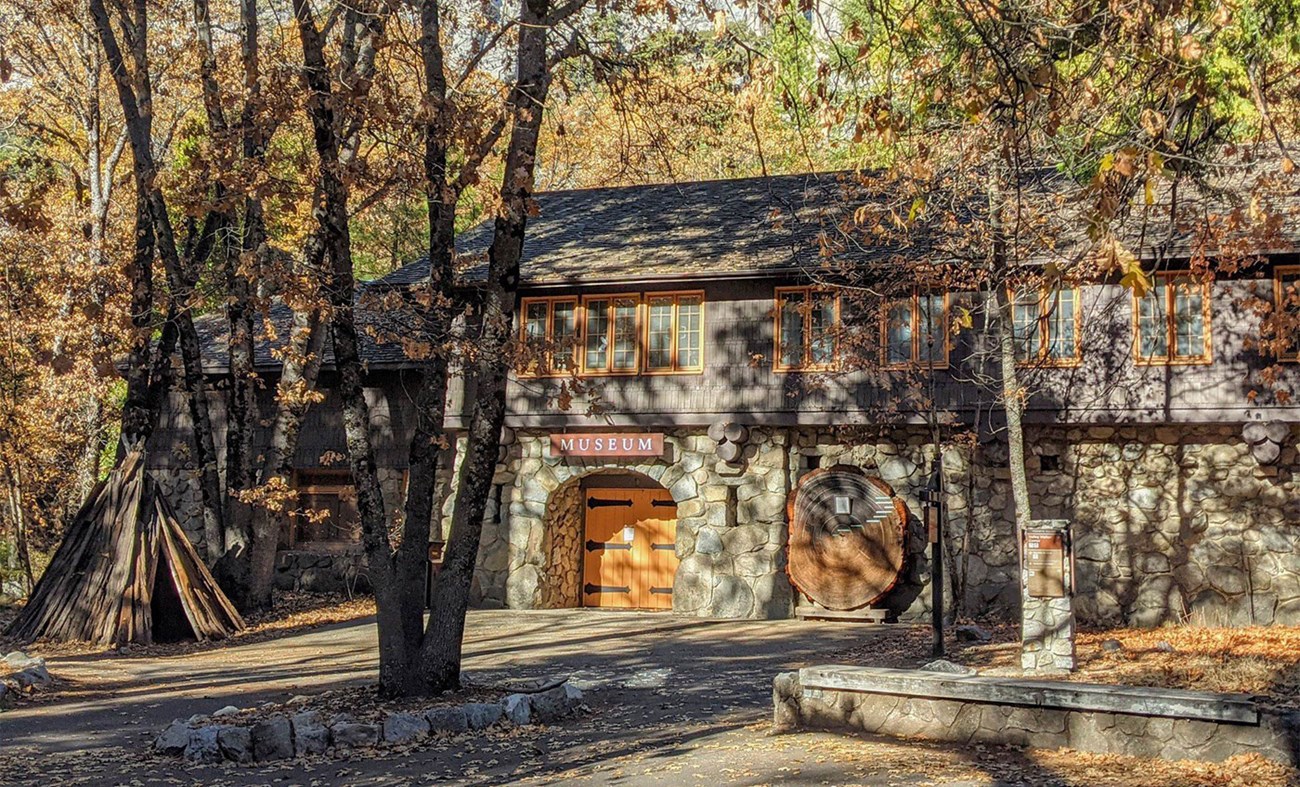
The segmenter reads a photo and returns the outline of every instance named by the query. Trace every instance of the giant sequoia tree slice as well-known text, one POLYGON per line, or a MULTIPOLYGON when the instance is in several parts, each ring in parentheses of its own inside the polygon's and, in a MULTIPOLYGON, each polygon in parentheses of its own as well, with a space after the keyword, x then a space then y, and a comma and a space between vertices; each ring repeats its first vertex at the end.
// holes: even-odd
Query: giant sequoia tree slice
POLYGON ((790 533, 788 551, 788 573, 793 585, 817 603, 830 610, 848 610, 863 607, 877 600, 893 587, 903 566, 905 539, 906 508, 883 482, 869 478, 856 468, 839 466, 815 471, 805 476, 792 494, 788 507, 790 533), (843 510, 847 501, 848 513, 843 510))

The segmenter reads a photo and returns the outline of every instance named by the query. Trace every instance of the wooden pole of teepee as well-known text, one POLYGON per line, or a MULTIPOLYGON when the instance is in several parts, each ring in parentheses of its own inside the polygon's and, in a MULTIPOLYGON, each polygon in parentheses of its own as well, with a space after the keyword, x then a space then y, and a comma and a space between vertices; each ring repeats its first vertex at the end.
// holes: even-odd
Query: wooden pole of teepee
POLYGON ((189 631, 199 640, 224 638, 244 628, 244 622, 195 551, 145 467, 143 451, 131 450, 105 480, 97 485, 68 528, 63 541, 20 615, 13 622, 6 633, 23 640, 90 641, 104 646, 154 641, 155 590, 175 591, 189 631))

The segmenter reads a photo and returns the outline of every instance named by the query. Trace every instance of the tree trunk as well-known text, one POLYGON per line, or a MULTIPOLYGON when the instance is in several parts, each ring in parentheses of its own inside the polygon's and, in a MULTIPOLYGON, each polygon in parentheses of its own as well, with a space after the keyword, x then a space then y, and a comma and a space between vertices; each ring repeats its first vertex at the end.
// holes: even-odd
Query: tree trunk
POLYGON ((17 565, 23 569, 23 586, 24 594, 30 594, 35 582, 31 561, 26 515, 22 487, 22 477, 16 465, 7 467, 6 477, 8 493, 8 505, 14 527, 14 551, 13 556, 17 565))
POLYGON ((990 300, 999 365, 1007 432, 1009 472, 1017 530, 1022 532, 1030 526, 1032 515, 1026 470, 1023 422, 1026 392, 1019 380, 1013 332, 1013 302, 1007 286, 995 285, 992 289, 990 300))
MULTIPOLYGON (((277 389, 277 411, 265 457, 261 484, 282 483, 287 486, 291 481, 295 452, 302 423, 311 405, 309 394, 314 389, 319 373, 325 336, 320 311, 295 307, 286 355, 277 389)), ((287 515, 282 509, 259 505, 253 508, 252 517, 253 525, 248 564, 248 590, 244 602, 251 610, 270 607, 279 535, 287 524, 287 515)))
POLYGON ((152 284, 153 232, 146 199, 137 185, 134 242, 133 253, 126 267, 131 290, 130 307, 131 328, 125 376, 127 385, 120 435, 119 457, 131 448, 145 445, 161 413, 150 410, 151 357, 152 333, 154 326, 153 288, 152 284))
POLYGON ((129 73, 103 0, 90 0, 90 8, 110 72, 114 78, 132 151, 133 167, 139 196, 143 196, 152 222, 153 243, 164 265, 183 364, 183 383, 192 422, 196 459, 199 463, 205 536, 209 538, 209 555, 214 551, 212 541, 222 539, 222 494, 207 399, 207 386, 203 375, 199 341, 193 322, 194 282, 191 262, 206 259, 220 221, 214 215, 205 220, 203 233, 185 261, 181 259, 165 199, 155 180, 157 170, 152 147, 152 89, 149 72, 147 34, 148 18, 146 0, 134 0, 129 9, 122 7, 120 20, 126 29, 135 68, 134 74, 129 73))
POLYGON ((522 0, 518 43, 517 78, 511 98, 513 121, 501 191, 502 205, 495 222, 493 239, 489 251, 489 270, 478 343, 480 353, 471 370, 476 390, 448 547, 435 585, 432 608, 424 639, 420 668, 428 691, 438 692, 459 687, 465 619, 484 517, 495 471, 506 408, 506 386, 509 369, 507 348, 511 337, 525 231, 533 187, 537 143, 550 81, 547 52, 549 3, 544 0, 522 0))
MULTIPOLYGON (((348 189, 339 172, 340 155, 357 131, 355 124, 342 133, 332 106, 330 79, 321 37, 305 0, 293 0, 304 57, 303 79, 310 93, 306 108, 313 128, 319 164, 318 177, 322 197, 313 214, 327 241, 330 274, 326 289, 331 308, 330 325, 350 467, 369 570, 376 593, 381 692, 386 694, 409 693, 412 676, 408 638, 418 632, 419 606, 414 605, 409 591, 413 583, 408 575, 410 553, 419 550, 418 542, 399 546, 396 557, 389 539, 383 492, 379 484, 370 431, 369 407, 366 402, 359 340, 354 311, 355 285, 349 226, 348 189)), ((373 67, 376 41, 382 37, 387 16, 376 14, 347 20, 355 29, 352 47, 345 47, 341 59, 367 71, 373 67)))
MULTIPOLYGON (((239 493, 251 490, 256 482, 254 447, 255 426, 260 420, 257 401, 253 297, 255 293, 245 266, 252 258, 258 261, 257 270, 268 270, 266 233, 262 202, 254 193, 245 196, 239 254, 226 256, 228 351, 230 381, 225 466, 228 491, 224 540, 225 553, 221 560, 220 581, 242 610, 248 608, 251 594, 255 510, 251 503, 240 498, 239 493)), ((240 0, 240 37, 245 99, 239 120, 242 154, 244 161, 264 162, 266 133, 257 127, 256 110, 261 99, 259 25, 256 0, 240 0)))

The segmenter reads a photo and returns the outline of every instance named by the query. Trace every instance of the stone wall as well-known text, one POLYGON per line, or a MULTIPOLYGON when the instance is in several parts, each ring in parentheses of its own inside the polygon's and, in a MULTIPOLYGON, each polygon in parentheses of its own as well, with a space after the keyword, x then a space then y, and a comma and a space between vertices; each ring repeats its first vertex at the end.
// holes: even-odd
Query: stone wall
POLYGON ((276 589, 316 593, 344 593, 350 596, 356 593, 365 593, 371 590, 365 557, 359 547, 345 551, 327 553, 296 550, 280 550, 277 554, 274 581, 276 589))
MULTIPOLYGON (((1300 623, 1300 482, 1294 430, 1276 464, 1261 467, 1248 450, 1238 426, 1030 426, 1027 428, 1028 472, 1035 519, 1068 519, 1073 525, 1077 586, 1075 610, 1084 625, 1150 625, 1187 620, 1211 624, 1300 623)), ((624 462, 555 459, 546 455, 547 432, 526 430, 509 436, 488 508, 473 591, 474 603, 523 609, 577 604, 576 556, 569 545, 581 539, 581 524, 557 489, 577 489, 578 479, 597 472, 636 472, 665 486, 678 504, 678 571, 674 589, 675 612, 717 617, 785 617, 792 613, 794 595, 784 572, 787 493, 808 470, 844 463, 889 483, 909 509, 907 555, 899 584, 880 602, 901 620, 922 619, 930 613, 930 571, 925 534, 918 517, 931 452, 927 428, 888 429, 751 427, 741 464, 721 462, 703 429, 669 431, 667 458, 624 462)), ((945 551, 950 604, 962 615, 1008 620, 1019 619, 1019 567, 1005 442, 955 441, 943 454, 948 506, 945 551)), ((191 539, 202 549, 197 482, 186 469, 155 470, 191 539)), ((387 468, 382 479, 392 517, 401 516, 402 471, 387 468)))
MULTIPOLYGON (((1075 610, 1082 624, 1150 626, 1180 621, 1232 625, 1300 622, 1300 487, 1294 439, 1274 466, 1261 466, 1249 453, 1238 426, 1098 426, 1030 428, 1028 471, 1035 517, 1072 521, 1077 575, 1075 610)), ((967 613, 989 610, 1014 620, 1017 562, 1005 445, 994 443, 976 447, 973 461, 955 450, 946 459, 966 461, 970 470, 950 479, 949 549, 967 613)))
MULTIPOLYGON (((341 545, 324 551, 282 550, 277 554, 274 582, 276 589, 310 592, 368 592, 371 588, 361 544, 341 545)), ((183 468, 151 468, 151 473, 170 502, 184 531, 201 556, 205 556, 206 542, 203 526, 201 494, 197 471, 183 468)), ((400 523, 405 502, 405 469, 381 466, 378 473, 390 522, 400 523)))
MULTIPOLYGON (((943 674, 962 695, 953 699, 939 681, 909 681, 923 685, 919 692, 899 693, 886 686, 892 676, 874 677, 860 690, 843 690, 802 684, 801 672, 780 673, 774 681, 774 731, 825 729, 965 744, 987 743, 1040 748, 1069 748, 1082 751, 1179 760, 1188 759, 1218 762, 1250 752, 1287 765, 1295 764, 1296 743, 1300 740, 1300 714, 1288 711, 1257 711, 1248 718, 1234 719, 1220 711, 1225 701, 1253 705, 1240 695, 1225 695, 1146 688, 1126 691, 1143 695, 1128 701, 1114 694, 1116 688, 1091 684, 1060 684, 1067 693, 1070 686, 1090 687, 1110 695, 1096 708, 1055 702, 1050 685, 1042 682, 990 681, 982 686, 971 686, 966 679, 943 674)), ((918 671, 862 669, 866 672, 926 674, 918 671)))
MULTIPOLYGON (((1250 454, 1238 426, 1029 427, 1027 431, 1028 473, 1034 518, 1071 521, 1076 559, 1076 613, 1081 624, 1150 626, 1185 620, 1220 626, 1300 622, 1300 484, 1294 434, 1276 464, 1262 467, 1250 454)), ((1019 618, 1019 563, 1005 442, 993 441, 948 447, 943 455, 948 508, 945 549, 949 598, 961 614, 1013 621, 1019 618)), ((883 601, 902 619, 919 619, 928 614, 930 573, 924 534, 916 517, 929 460, 928 435, 918 428, 847 436, 826 430, 806 431, 794 437, 799 462, 811 467, 853 464, 891 484, 910 509, 908 557, 900 583, 883 601)))
POLYGON ((201 491, 198 470, 178 467, 168 467, 149 470, 170 504, 177 519, 191 542, 201 556, 206 556, 206 538, 203 524, 201 491))
POLYGON ((556 589, 570 581, 569 564, 553 562, 552 556, 570 536, 557 531, 567 529, 581 539, 581 517, 556 516, 564 506, 551 503, 553 494, 568 482, 599 472, 637 473, 658 483, 670 492, 678 507, 676 555, 681 560, 674 585, 674 611, 684 614, 714 617, 786 617, 791 611, 791 591, 784 573, 785 505, 789 481, 788 442, 786 433, 753 428, 742 464, 734 466, 717 459, 714 442, 701 431, 677 430, 666 435, 666 458, 621 462, 550 458, 546 450, 547 433, 519 432, 495 478, 501 492, 501 507, 485 523, 473 599, 484 605, 527 609, 567 601, 577 603, 577 582, 570 591, 556 589))

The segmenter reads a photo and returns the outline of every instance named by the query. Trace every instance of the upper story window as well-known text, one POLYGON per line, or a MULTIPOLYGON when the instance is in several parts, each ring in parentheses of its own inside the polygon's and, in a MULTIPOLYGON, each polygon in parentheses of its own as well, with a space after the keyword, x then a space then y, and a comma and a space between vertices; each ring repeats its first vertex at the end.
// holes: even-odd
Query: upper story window
POLYGON ((1150 288, 1140 297, 1134 296, 1135 345, 1136 361, 1143 364, 1162 363, 1199 364, 1211 362, 1210 337, 1210 297, 1209 282, 1196 280, 1185 272, 1156 273, 1150 288))
POLYGON ((1013 330, 1017 360, 1024 363, 1039 363, 1053 365, 1071 365, 1081 359, 1080 338, 1081 311, 1079 304, 1079 289, 1071 287, 1044 289, 1023 289, 1015 292, 1013 302, 1013 330))
POLYGON ((886 367, 900 367, 913 365, 947 367, 949 358, 949 337, 948 326, 949 298, 947 294, 916 291, 908 298, 886 300, 883 307, 884 361, 886 367))
POLYGON ((596 374, 609 373, 634 374, 640 371, 640 341, 639 321, 640 299, 639 295, 616 295, 612 296, 595 296, 584 298, 583 305, 585 315, 583 372, 596 374))
POLYGON ((699 371, 703 368, 702 347, 703 329, 702 323, 703 293, 694 292, 646 295, 647 324, 646 333, 646 367, 648 372, 699 371))
POLYGON ((523 303, 523 340, 531 352, 524 374, 541 375, 566 372, 576 367, 578 319, 578 304, 576 298, 530 298, 523 303))
POLYGON ((826 290, 810 287, 791 287, 776 289, 775 304, 776 323, 775 338, 776 360, 775 369, 779 371, 806 370, 827 370, 834 367, 836 356, 836 333, 839 322, 839 295, 826 290))
MULTIPOLYGON (((1282 266, 1275 269, 1274 278, 1275 300, 1278 316, 1287 315, 1286 319, 1282 320, 1283 330, 1290 331, 1294 337, 1297 332, 1295 328, 1300 322, 1300 266, 1282 266)), ((1286 351, 1281 354, 1280 360, 1296 362, 1300 360, 1300 338, 1293 338, 1286 351)))
POLYGON ((576 371, 592 375, 615 374, 698 372, 703 370, 704 302, 703 292, 597 295, 584 297, 526 298, 521 301, 521 338, 529 352, 521 376, 550 376, 576 371))

